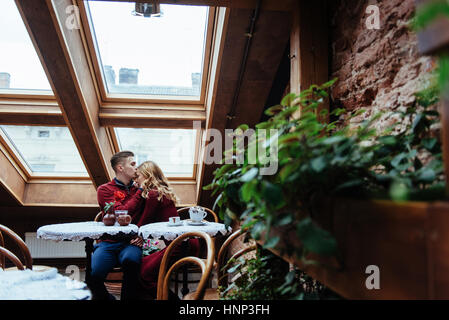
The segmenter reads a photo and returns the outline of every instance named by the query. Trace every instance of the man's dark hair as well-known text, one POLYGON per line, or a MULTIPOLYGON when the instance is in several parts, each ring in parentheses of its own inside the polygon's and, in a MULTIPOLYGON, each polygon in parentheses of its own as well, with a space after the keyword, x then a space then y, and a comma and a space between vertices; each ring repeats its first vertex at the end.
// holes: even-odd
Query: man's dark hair
POLYGON ((130 151, 120 151, 112 156, 110 161, 111 163, 112 168, 116 171, 116 167, 119 163, 123 163, 124 160, 129 157, 134 157, 134 153, 130 151))

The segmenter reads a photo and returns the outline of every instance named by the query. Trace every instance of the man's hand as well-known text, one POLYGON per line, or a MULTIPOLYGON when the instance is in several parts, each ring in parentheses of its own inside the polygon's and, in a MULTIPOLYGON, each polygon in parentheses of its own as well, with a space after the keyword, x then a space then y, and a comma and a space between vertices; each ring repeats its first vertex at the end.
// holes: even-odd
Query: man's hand
POLYGON ((141 237, 137 237, 133 239, 130 242, 131 245, 135 245, 136 246, 141 247, 143 246, 143 242, 144 242, 142 238, 141 237))

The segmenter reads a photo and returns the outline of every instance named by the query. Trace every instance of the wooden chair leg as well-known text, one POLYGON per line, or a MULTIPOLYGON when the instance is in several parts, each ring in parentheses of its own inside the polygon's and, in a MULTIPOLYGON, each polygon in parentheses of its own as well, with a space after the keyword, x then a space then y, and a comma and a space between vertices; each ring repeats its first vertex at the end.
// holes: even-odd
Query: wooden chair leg
POLYGON ((188 284, 188 268, 187 266, 183 266, 182 268, 183 280, 183 286, 181 292, 183 296, 184 296, 189 293, 188 284))

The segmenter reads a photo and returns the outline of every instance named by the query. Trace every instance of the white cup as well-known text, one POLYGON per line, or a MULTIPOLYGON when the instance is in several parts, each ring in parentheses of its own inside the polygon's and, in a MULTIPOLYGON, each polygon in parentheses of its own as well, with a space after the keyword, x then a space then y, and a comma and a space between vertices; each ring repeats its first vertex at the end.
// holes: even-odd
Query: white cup
POLYGON ((180 222, 180 217, 178 216, 174 216, 176 217, 169 217, 169 224, 174 225, 179 224, 180 222))
POLYGON ((189 211, 190 219, 195 222, 200 222, 207 216, 207 212, 200 208, 193 207, 189 209, 189 211))

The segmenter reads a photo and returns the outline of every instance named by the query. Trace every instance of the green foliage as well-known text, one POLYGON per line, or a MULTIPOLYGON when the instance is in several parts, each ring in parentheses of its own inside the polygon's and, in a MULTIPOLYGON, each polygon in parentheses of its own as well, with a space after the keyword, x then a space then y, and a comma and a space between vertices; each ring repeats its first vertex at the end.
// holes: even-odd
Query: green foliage
MULTIPOLYGON (((377 114, 355 125, 349 123, 364 111, 351 114, 345 119, 346 125, 341 124, 338 117, 345 110, 335 109, 330 114, 330 119, 338 119, 327 123, 320 122, 317 111, 324 98, 328 96, 326 90, 336 81, 333 80, 321 86, 312 86, 298 95, 288 94, 280 104, 268 109, 265 114, 272 116, 265 122, 257 124, 255 128, 276 129, 278 140, 278 171, 272 175, 261 175, 262 163, 249 163, 247 156, 244 163, 225 164, 216 170, 213 182, 204 189, 213 189, 213 195, 218 195, 214 207, 218 207, 220 216, 228 225, 235 218, 243 222, 242 229, 249 229, 254 239, 260 239, 263 232, 266 248, 275 247, 281 239, 267 236, 273 226, 291 226, 303 245, 296 254, 301 257, 310 252, 326 255, 334 255, 337 247, 332 237, 310 220, 303 220, 308 216, 312 216, 317 205, 330 196, 348 196, 360 198, 380 198, 398 200, 429 200, 442 197, 444 187, 441 145, 437 138, 431 136, 431 127, 439 120, 437 111, 430 108, 437 101, 435 88, 431 86, 417 94, 417 103, 403 111, 388 115, 397 117, 397 122, 382 132, 377 132, 372 125, 383 115, 377 114), (420 157, 425 152, 433 159, 424 163, 420 157), (295 119, 290 116, 301 109, 301 116, 295 119)), ((244 147, 246 152, 262 145, 269 151, 268 142, 274 143, 271 137, 258 136, 244 147)), ((225 152, 239 152, 235 142, 233 149, 225 152)))
MULTIPOLYGON (((430 25, 436 20, 444 17, 449 19, 449 2, 445 0, 434 0, 423 4, 419 6, 414 17, 411 22, 412 29, 415 31, 421 31, 430 25)), ((449 84, 449 57, 447 53, 440 53, 439 58, 437 71, 438 75, 438 91, 445 93, 447 92, 447 87, 449 84)))
POLYGON ((236 260, 230 260, 227 265, 229 277, 234 275, 238 275, 237 279, 226 288, 220 287, 220 298, 224 300, 314 300, 326 298, 323 286, 306 275, 301 273, 296 270, 288 271, 288 264, 270 252, 262 250, 257 252, 255 257, 248 259, 240 258, 236 260))
MULTIPOLYGON (((279 105, 269 108, 266 112, 270 117, 267 121, 257 124, 256 129, 275 129, 278 140, 278 169, 273 175, 263 175, 262 170, 266 165, 260 162, 250 162, 246 155, 242 163, 225 164, 216 170, 214 180, 205 189, 213 190, 213 195, 217 196, 214 207, 227 225, 233 220, 240 220, 242 229, 247 229, 253 239, 263 239, 264 248, 274 248, 283 242, 282 248, 290 255, 294 254, 307 264, 316 262, 308 260, 308 254, 313 253, 325 256, 337 256, 337 244, 333 236, 317 225, 313 219, 319 207, 327 198, 337 196, 357 198, 391 199, 397 201, 430 200, 443 199, 445 195, 442 154, 440 141, 433 133, 432 128, 439 120, 439 113, 431 107, 438 101, 437 90, 434 82, 416 95, 417 99, 414 105, 387 115, 376 114, 365 120, 356 122, 356 117, 363 114, 364 110, 345 115, 344 124, 340 116, 346 111, 338 108, 329 113, 329 123, 321 122, 318 113, 320 105, 328 95, 326 91, 337 81, 333 80, 321 86, 312 86, 298 95, 288 94, 279 105), (292 246, 278 233, 270 235, 271 228, 279 228, 295 235, 301 246, 292 246), (373 126, 383 115, 388 118, 397 117, 392 126, 378 133, 373 126), (291 116, 300 111, 300 117, 291 116)), ((276 143, 272 138, 258 134, 254 140, 248 142, 244 148, 247 156, 253 147, 269 152, 271 144, 276 143)), ((245 265, 252 273, 263 272, 265 260, 261 259, 245 265)), ((259 282, 234 283, 234 288, 242 287, 254 288, 259 282)), ((225 154, 241 152, 241 147, 234 143, 233 150, 227 150, 225 154)), ((261 291, 257 294, 273 296, 277 293, 261 291)))
POLYGON ((426 27, 433 21, 440 17, 449 17, 449 3, 445 0, 434 0, 419 6, 418 10, 416 15, 412 21, 413 28, 417 31, 424 29, 426 27))
POLYGON ((115 203, 115 201, 111 201, 111 202, 108 203, 108 202, 105 203, 104 210, 102 210, 106 213, 108 213, 109 212, 112 207, 113 209, 113 207, 115 203))

